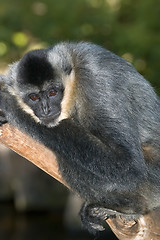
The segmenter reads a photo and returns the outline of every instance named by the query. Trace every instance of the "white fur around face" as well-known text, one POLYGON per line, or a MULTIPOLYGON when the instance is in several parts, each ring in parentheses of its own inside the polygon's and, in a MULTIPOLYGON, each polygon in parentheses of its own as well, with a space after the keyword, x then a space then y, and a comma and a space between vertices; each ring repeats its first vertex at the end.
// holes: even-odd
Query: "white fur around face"
POLYGON ((69 51, 66 47, 64 43, 64 46, 63 43, 60 47, 58 46, 55 47, 54 51, 50 51, 48 54, 48 58, 49 62, 54 66, 61 75, 62 80, 64 87, 64 95, 61 104, 61 113, 59 117, 57 119, 54 124, 52 122, 51 125, 52 126, 58 125, 59 122, 65 119, 69 118, 73 108, 74 102, 76 80, 75 77, 75 72, 73 68, 71 72, 68 76, 64 73, 62 73, 62 69, 64 58, 66 62, 67 58, 69 60, 67 61, 73 65, 72 61, 72 57, 69 51), (64 55, 65 52, 65 57, 64 55))
POLYGON ((41 120, 37 117, 36 116, 33 111, 27 104, 23 102, 22 98, 19 96, 18 91, 16 87, 12 88, 13 87, 8 87, 8 89, 9 93, 15 97, 17 101, 17 102, 22 110, 24 111, 32 117, 35 121, 35 122, 39 123, 40 121, 41 120))
POLYGON ((71 114, 74 103, 75 89, 76 80, 75 82, 75 73, 73 69, 71 73, 69 76, 65 76, 65 80, 64 78, 65 84, 65 89, 63 99, 61 103, 61 115, 59 117, 59 121, 64 120, 62 119, 66 119, 70 117, 70 112, 71 114))
MULTIPOLYGON (((59 124, 59 122, 65 119, 69 118, 73 108, 75 92, 75 87, 76 83, 75 78, 75 73, 73 68, 70 74, 71 75, 66 75, 66 74, 62 72, 62 67, 64 59, 63 51, 61 52, 62 51, 64 47, 66 54, 66 58, 70 61, 68 62, 72 62, 72 58, 70 54, 66 48, 62 43, 62 49, 58 47, 55 47, 54 51, 49 51, 47 57, 49 61, 53 67, 55 66, 58 73, 60 73, 65 90, 64 91, 64 95, 61 104, 61 113, 59 117, 53 122, 52 122, 46 126, 51 127, 53 127, 59 124)), ((15 97, 21 109, 31 116, 37 123, 41 123, 40 119, 35 115, 33 110, 24 102, 21 96, 20 91, 17 85, 17 83, 15 79, 17 79, 17 69, 19 61, 10 66, 10 70, 9 73, 11 81, 7 83, 8 87, 8 92, 15 97)))

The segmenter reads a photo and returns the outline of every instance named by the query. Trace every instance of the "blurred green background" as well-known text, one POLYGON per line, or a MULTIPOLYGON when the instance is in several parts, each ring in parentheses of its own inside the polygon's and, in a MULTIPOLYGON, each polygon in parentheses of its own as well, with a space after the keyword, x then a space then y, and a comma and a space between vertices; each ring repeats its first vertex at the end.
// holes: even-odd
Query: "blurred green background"
MULTIPOLYGON (((33 49, 47 47, 61 41, 90 41, 99 44, 131 62, 141 74, 150 81, 158 93, 160 93, 160 12, 160 0, 59 0, 47 0, 43 1, 25 0, 0 0, 0 72, 3 73, 9 64, 17 60, 27 51, 33 49)), ((0 239, 4 240, 47 239, 79 239, 94 239, 94 237, 87 236, 86 238, 82 237, 66 237, 62 230, 62 226, 58 221, 59 229, 54 221, 60 218, 54 213, 54 216, 40 215, 36 212, 34 216, 16 215, 18 210, 21 205, 17 204, 25 201, 27 205, 21 211, 36 210, 41 198, 42 202, 41 211, 46 208, 50 210, 51 206, 47 203, 51 201, 51 197, 56 198, 58 203, 53 203, 56 209, 60 199, 66 200, 61 191, 52 193, 52 190, 45 190, 49 184, 53 190, 52 185, 59 183, 53 183, 53 179, 50 179, 50 184, 46 174, 41 178, 42 173, 31 164, 27 170, 27 161, 15 163, 13 159, 8 163, 1 153, 2 160, 0 171, 1 183, 0 200, 12 199, 14 202, 14 208, 16 208, 16 214, 12 206, 8 207, 0 204, 0 239), (6 189, 6 183, 9 188, 8 196, 6 193, 2 194, 2 189, 6 189), (8 178, 8 168, 11 169, 11 177, 8 178), (10 183, 14 184, 15 178, 14 189, 10 189, 10 183), (38 178, 38 183, 34 184, 38 178), (23 196, 23 201, 21 201, 21 196, 23 196), (43 198, 48 195, 48 199, 43 198), (20 182, 21 188, 19 187, 20 182)), ((112 236, 111 238, 103 238, 106 239, 116 239, 112 236)), ((72 218, 68 217, 66 222, 72 218)), ((58 189, 64 186, 57 186, 58 189)), ((63 214, 58 212, 58 216, 63 214)), ((74 224, 72 219, 72 228, 74 224)), ((100 237, 96 239, 104 239, 100 237)))
POLYGON ((101 45, 130 61, 136 68, 142 74, 159 90, 160 84, 159 78, 160 58, 160 0, 70 0, 47 0, 43 1, 23 0, 0 0, 0 68, 2 72, 8 64, 18 59, 27 51, 34 48, 39 48, 46 47, 61 41, 82 41, 80 40, 91 41, 101 45))

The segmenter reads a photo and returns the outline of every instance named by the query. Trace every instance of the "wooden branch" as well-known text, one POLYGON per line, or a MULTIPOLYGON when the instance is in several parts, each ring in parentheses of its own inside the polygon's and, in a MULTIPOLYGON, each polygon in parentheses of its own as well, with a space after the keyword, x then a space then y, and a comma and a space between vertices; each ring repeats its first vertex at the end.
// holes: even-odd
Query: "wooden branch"
MULTIPOLYGON (((58 166, 55 155, 48 149, 43 145, 39 143, 27 135, 23 133, 16 128, 7 124, 0 126, 0 142, 9 148, 16 152, 30 161, 50 175, 62 183, 66 186, 67 185, 60 174, 58 168, 58 166)), ((108 219, 107 222, 113 231, 120 240, 160 240, 160 208, 158 208, 153 211, 148 214, 149 215, 142 216, 134 221, 126 221, 123 214, 119 214, 114 218, 108 219)))
POLYGON ((0 143, 11 149, 20 155, 27 159, 47 173, 62 183, 67 186, 65 182, 62 178, 58 170, 58 165, 56 159, 56 157, 52 152, 37 141, 36 141, 26 134, 20 131, 16 128, 8 124, 5 124, 0 127, 0 143))
POLYGON ((117 216, 113 219, 108 219, 107 222, 109 226, 110 226, 112 230, 118 238, 120 240, 160 240, 160 207, 155 209, 146 215, 142 216, 134 221, 126 221, 122 214, 117 214, 117 216))

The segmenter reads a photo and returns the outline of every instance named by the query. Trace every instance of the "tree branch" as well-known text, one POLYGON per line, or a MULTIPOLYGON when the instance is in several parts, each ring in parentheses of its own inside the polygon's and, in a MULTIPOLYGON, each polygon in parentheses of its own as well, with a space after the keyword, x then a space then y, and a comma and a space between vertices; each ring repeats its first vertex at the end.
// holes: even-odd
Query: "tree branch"
MULTIPOLYGON (((0 127, 0 142, 20 155, 24 157, 40 168, 53 177, 62 183, 66 186, 67 185, 60 174, 58 168, 58 166, 55 155, 48 149, 43 145, 33 139, 16 128, 8 124, 5 124, 0 127)), ((142 216, 134 221, 126 221, 123 214, 119 214, 114 218, 108 219, 107 222, 113 231, 120 240, 160 240, 160 208, 158 208, 146 215, 142 216)))
POLYGON ((0 142, 4 145, 17 153, 27 159, 47 173, 62 183, 67 186, 67 185, 61 176, 58 169, 58 165, 56 160, 56 156, 48 149, 43 145, 26 134, 20 131, 16 128, 8 124, 5 124, 0 127, 0 142))

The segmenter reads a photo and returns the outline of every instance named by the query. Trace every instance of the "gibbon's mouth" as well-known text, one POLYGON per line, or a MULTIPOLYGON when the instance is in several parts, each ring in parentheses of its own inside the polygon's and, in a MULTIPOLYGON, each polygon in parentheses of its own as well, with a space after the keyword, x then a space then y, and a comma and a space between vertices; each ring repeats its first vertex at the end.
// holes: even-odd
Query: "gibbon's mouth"
POLYGON ((47 125, 51 123, 54 123, 57 118, 59 117, 60 113, 61 112, 59 112, 55 114, 47 117, 43 117, 39 118, 41 123, 44 123, 42 124, 47 125))

